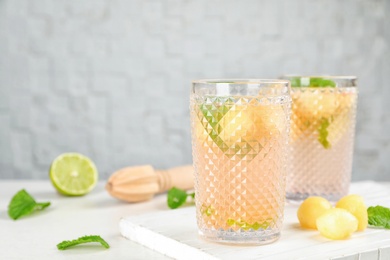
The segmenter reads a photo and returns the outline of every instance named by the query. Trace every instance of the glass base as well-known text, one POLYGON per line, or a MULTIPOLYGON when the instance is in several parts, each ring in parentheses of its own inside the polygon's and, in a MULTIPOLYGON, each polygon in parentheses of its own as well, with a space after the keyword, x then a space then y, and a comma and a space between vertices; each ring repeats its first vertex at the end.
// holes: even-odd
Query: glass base
POLYGON ((199 236, 203 239, 213 242, 234 245, 246 245, 250 246, 263 245, 272 243, 278 240, 280 236, 280 232, 272 233, 268 231, 238 232, 240 231, 221 231, 215 230, 211 231, 210 230, 206 231, 199 231, 199 236))
POLYGON ((318 194, 300 193, 291 193, 287 192, 286 195, 287 200, 290 201, 302 201, 309 197, 314 196, 319 196, 324 198, 330 201, 335 202, 337 201, 347 194, 318 194))

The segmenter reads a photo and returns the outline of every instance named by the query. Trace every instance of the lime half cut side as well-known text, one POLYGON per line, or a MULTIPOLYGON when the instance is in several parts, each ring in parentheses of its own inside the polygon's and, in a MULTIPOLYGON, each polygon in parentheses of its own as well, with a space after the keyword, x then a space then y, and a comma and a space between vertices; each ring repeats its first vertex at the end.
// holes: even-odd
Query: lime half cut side
POLYGON ((57 157, 53 162, 50 168, 50 172, 49 173, 51 181, 55 188, 62 194, 69 196, 79 196, 84 195, 90 192, 96 185, 98 178, 98 173, 95 165, 92 160, 85 156, 81 154, 75 153, 64 153, 57 157))

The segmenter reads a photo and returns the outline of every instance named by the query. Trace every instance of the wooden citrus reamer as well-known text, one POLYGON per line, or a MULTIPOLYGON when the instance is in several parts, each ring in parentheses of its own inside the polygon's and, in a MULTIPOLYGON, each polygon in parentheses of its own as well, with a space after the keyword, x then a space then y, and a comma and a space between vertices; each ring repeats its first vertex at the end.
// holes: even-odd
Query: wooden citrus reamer
POLYGON ((114 197, 129 202, 138 202, 151 199, 155 194, 164 192, 174 187, 186 190, 193 189, 194 185, 193 167, 189 165, 177 167, 166 170, 155 170, 151 165, 145 165, 143 166, 127 167, 114 172, 108 180, 106 186, 106 190, 114 197))

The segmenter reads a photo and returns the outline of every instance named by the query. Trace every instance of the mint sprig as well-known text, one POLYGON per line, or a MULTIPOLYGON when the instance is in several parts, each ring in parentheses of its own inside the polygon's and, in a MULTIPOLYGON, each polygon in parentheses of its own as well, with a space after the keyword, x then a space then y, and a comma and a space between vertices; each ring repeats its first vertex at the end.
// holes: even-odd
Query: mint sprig
POLYGON ((223 130, 223 128, 220 123, 222 119, 234 106, 236 102, 233 97, 213 97, 203 102, 199 107, 201 114, 199 112, 199 120, 202 122, 207 121, 207 125, 204 125, 205 129, 210 137, 219 148, 224 152, 229 151, 229 147, 223 140, 220 135, 223 130))
POLYGON ((310 87, 336 87, 336 83, 332 80, 321 78, 310 78, 310 87))
POLYGON ((100 243, 102 246, 108 249, 110 247, 109 245, 104 239, 97 235, 92 235, 88 236, 84 236, 77 239, 68 241, 69 240, 62 241, 61 243, 57 244, 57 248, 60 250, 64 250, 79 244, 96 242, 100 243))
POLYGON ((332 80, 324 78, 318 77, 312 77, 307 80, 309 78, 305 77, 294 77, 290 79, 291 85, 291 87, 311 87, 315 88, 322 87, 332 87, 332 88, 336 87, 336 83, 332 80))
POLYGON ((211 205, 207 206, 203 204, 201 207, 200 211, 202 215, 206 215, 208 217, 215 213, 215 208, 212 206, 211 205))
POLYGON ((169 208, 174 209, 175 209, 181 206, 186 203, 187 199, 190 196, 193 200, 195 197, 195 193, 189 193, 184 190, 179 189, 175 187, 173 187, 168 191, 167 198, 167 203, 169 208))
POLYGON ((257 230, 261 228, 263 229, 267 229, 269 226, 272 220, 273 219, 268 219, 267 221, 261 222, 255 222, 252 224, 249 223, 245 221, 241 220, 228 219, 226 223, 230 226, 238 226, 244 230, 251 230, 249 229, 257 230))
POLYGON ((368 217, 368 224, 372 226, 381 227, 385 228, 386 229, 390 229, 390 208, 387 208, 382 206, 378 206, 372 207, 372 206, 367 209, 368 217))
POLYGON ((39 211, 44 209, 50 205, 50 202, 38 203, 35 200, 26 190, 22 189, 14 195, 8 207, 8 215, 14 220, 16 220, 23 216, 29 215, 33 213, 35 211, 39 211))
POLYGON ((319 136, 318 137, 318 141, 322 144, 325 149, 327 149, 331 148, 331 145, 329 141, 328 142, 328 137, 329 133, 328 128, 330 124, 330 123, 329 119, 325 118, 322 118, 320 122, 320 125, 318 129, 319 136))

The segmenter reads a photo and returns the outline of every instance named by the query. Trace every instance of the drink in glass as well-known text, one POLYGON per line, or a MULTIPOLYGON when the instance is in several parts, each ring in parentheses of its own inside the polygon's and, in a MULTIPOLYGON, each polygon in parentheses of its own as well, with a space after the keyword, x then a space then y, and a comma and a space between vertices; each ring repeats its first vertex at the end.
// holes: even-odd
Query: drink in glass
POLYGON ((195 174, 195 193, 197 220, 200 236, 206 239, 218 242, 250 244, 261 244, 273 242, 279 237, 282 224, 285 198, 285 179, 287 171, 288 135, 289 129, 291 102, 289 82, 282 80, 200 80, 193 82, 191 96, 191 116, 193 155, 195 174))
POLYGON ((348 193, 351 177, 354 139, 357 96, 356 77, 284 77, 291 81, 293 102, 292 109, 292 120, 290 137, 291 155, 290 168, 287 179, 287 198, 293 200, 302 200, 310 196, 322 196, 332 201, 336 201, 348 193))

